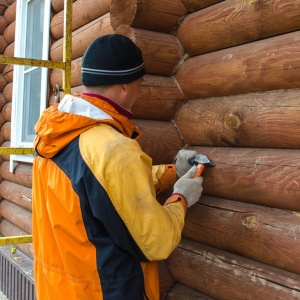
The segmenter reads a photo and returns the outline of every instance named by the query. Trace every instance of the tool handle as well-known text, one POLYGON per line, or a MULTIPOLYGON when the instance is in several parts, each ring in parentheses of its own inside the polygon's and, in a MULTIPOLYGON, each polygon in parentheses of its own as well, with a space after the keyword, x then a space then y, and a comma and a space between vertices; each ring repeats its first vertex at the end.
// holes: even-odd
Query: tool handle
POLYGON ((200 177, 204 169, 204 165, 202 164, 198 164, 197 166, 197 170, 195 176, 194 174, 194 178, 200 177))

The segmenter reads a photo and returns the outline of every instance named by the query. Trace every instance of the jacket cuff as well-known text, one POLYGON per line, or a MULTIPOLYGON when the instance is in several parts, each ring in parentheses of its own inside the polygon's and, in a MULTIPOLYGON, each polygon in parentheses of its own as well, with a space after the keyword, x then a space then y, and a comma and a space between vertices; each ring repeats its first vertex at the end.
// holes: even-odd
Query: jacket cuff
POLYGON ((187 202, 184 196, 180 194, 176 193, 175 193, 171 195, 164 204, 165 205, 171 204, 172 203, 176 203, 178 202, 182 204, 185 210, 186 213, 187 209, 187 202))

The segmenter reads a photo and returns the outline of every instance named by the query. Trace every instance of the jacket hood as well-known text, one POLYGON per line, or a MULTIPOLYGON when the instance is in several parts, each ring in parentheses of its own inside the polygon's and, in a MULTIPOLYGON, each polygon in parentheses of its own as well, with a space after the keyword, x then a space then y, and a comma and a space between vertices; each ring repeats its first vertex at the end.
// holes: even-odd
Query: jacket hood
POLYGON ((83 132, 102 123, 108 124, 112 126, 123 134, 128 137, 134 137, 138 138, 141 134, 141 131, 137 129, 134 123, 130 121, 127 117, 119 113, 113 106, 103 99, 88 96, 70 95, 65 95, 61 102, 53 105, 44 111, 35 126, 36 136, 34 142, 34 147, 38 154, 46 158, 50 158, 55 155, 74 139, 83 132))

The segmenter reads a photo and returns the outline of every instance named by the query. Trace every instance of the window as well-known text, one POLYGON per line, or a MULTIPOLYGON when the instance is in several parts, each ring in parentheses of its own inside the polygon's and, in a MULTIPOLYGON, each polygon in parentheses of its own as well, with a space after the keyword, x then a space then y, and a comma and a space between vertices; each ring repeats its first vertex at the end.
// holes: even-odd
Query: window
MULTIPOLYGON (((40 113, 46 108, 48 79, 48 70, 44 68, 14 65, 13 93, 11 131, 11 147, 33 147, 33 140, 35 135, 34 126, 39 117, 40 113)), ((51 0, 17 0, 16 22, 15 45, 15 51, 14 56, 19 57, 48 60, 49 56, 49 38, 51 0)), ((33 162, 33 155, 11 155, 10 167, 10 171, 13 172, 13 162, 18 161, 33 162)))

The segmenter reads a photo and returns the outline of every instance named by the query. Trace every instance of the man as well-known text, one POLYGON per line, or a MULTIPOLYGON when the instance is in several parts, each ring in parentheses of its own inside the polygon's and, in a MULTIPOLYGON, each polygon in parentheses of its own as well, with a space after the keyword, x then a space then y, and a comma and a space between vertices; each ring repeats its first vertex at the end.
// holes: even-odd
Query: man
POLYGON ((138 98, 140 86, 145 70, 141 51, 130 39, 121 35, 115 34, 101 37, 95 40, 85 52, 82 62, 82 81, 86 91, 77 95, 66 95, 59 104, 46 109, 38 121, 35 128, 37 135, 35 141, 36 156, 33 166, 33 207, 34 271, 37 299, 42 300, 76 299, 85 300, 111 299, 122 300, 159 299, 159 293, 157 261, 168 257, 180 241, 187 207, 198 201, 202 191, 202 178, 193 178, 197 167, 189 168, 188 159, 198 153, 191 151, 180 151, 175 165, 166 165, 152 166, 152 161, 141 149, 136 140, 141 133, 130 120, 132 116, 130 109, 138 98), (156 192, 174 185, 174 193, 162 207, 156 200, 156 192), (180 178, 176 183, 176 170, 180 178))

